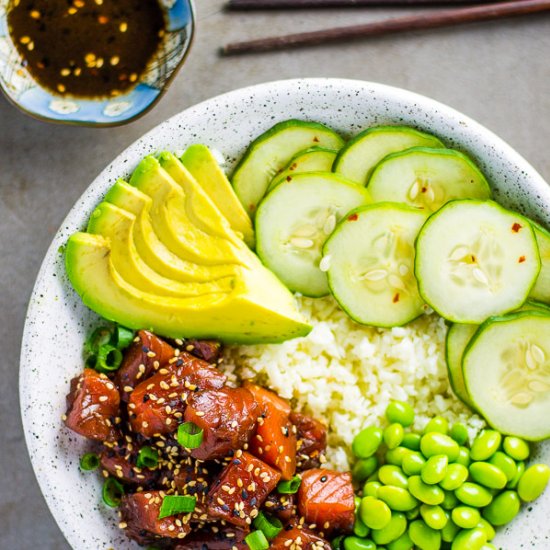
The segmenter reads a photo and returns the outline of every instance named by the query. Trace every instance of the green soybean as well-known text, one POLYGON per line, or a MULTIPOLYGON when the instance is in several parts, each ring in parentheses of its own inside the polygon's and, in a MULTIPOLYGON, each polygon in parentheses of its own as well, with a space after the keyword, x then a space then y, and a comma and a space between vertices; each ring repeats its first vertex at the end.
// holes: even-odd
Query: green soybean
POLYGON ((448 459, 447 455, 436 455, 429 458, 425 465, 422 467, 421 474, 422 481, 427 484, 434 485, 438 483, 444 479, 446 475, 448 463, 448 459))
POLYGON ((503 492, 495 497, 493 501, 483 510, 483 517, 494 526, 500 526, 508 523, 518 514, 520 507, 520 500, 518 494, 514 491, 509 490, 503 492))
POLYGON ((368 458, 375 454, 379 447, 382 441, 383 433, 381 429, 375 426, 371 426, 364 429, 356 435, 352 443, 352 452, 359 458, 368 458))
POLYGON ((500 451, 498 451, 490 458, 489 463, 495 466, 503 471, 506 476, 508 482, 512 480, 515 476, 517 472, 517 468, 516 463, 513 459, 506 454, 500 451))
POLYGON ((382 486, 378 489, 376 497, 386 503, 393 511, 406 512, 412 510, 418 505, 418 500, 407 490, 400 487, 392 486, 382 486))
POLYGON ((452 510, 451 517, 453 522, 458 526, 464 529, 471 529, 475 528, 479 524, 481 517, 479 510, 475 508, 466 506, 458 506, 452 510))
POLYGON ((356 516, 355 521, 353 528, 353 533, 357 536, 362 538, 366 538, 369 534, 370 530, 363 522, 359 516, 356 516))
POLYGON ((416 451, 412 451, 404 456, 401 466, 405 474, 410 475, 416 475, 421 473, 422 467, 426 464, 426 460, 421 453, 416 451))
POLYGON ((471 447, 470 452, 471 459, 477 461, 484 461, 488 459, 499 449, 502 439, 502 435, 498 432, 494 430, 483 430, 475 439, 471 447))
POLYGON ((359 495, 354 495, 354 502, 355 510, 356 514, 361 501, 361 497, 357 496, 359 495))
POLYGON ((405 434, 401 445, 411 450, 416 451, 420 450, 420 445, 421 435, 413 432, 405 434))
POLYGON ((414 520, 409 526, 409 535, 414 544, 421 550, 439 550, 441 543, 441 536, 440 532, 431 528, 422 520, 414 520))
POLYGON ((460 531, 452 542, 451 549, 454 550, 479 550, 487 543, 486 535, 483 529, 475 528, 460 531))
POLYGON ((408 481, 409 491, 413 496, 425 504, 436 505, 441 504, 444 499, 444 493, 442 489, 436 485, 429 485, 423 482, 420 476, 411 476, 408 481))
POLYGON ((408 488, 408 480, 403 471, 400 467, 391 464, 387 464, 378 469, 378 475, 381 482, 385 485, 389 485, 399 487, 406 489, 408 488))
POLYGON ((378 545, 385 545, 396 540, 404 534, 407 529, 407 520, 404 514, 397 512, 393 512, 389 523, 382 529, 372 531, 372 540, 378 545))
POLYGON ((391 518, 391 511, 388 505, 383 501, 377 498, 369 496, 367 496, 362 499, 359 509, 359 516, 366 526, 372 529, 381 529, 389 523, 391 518))
POLYGON ((449 434, 453 440, 454 440, 460 445, 464 445, 468 440, 468 431, 465 425, 461 423, 455 423, 452 427, 449 434))
POLYGON ((396 540, 388 544, 387 547, 388 550, 412 550, 414 545, 414 544, 410 537, 408 533, 406 532, 396 540))
POLYGON ((405 447, 399 446, 397 448, 391 449, 386 452, 385 457, 387 463, 392 465, 401 466, 405 456, 407 456, 411 451, 405 447))
POLYGON ((447 434, 449 428, 447 419, 441 416, 436 416, 431 419, 427 424, 424 429, 423 433, 426 434, 432 432, 437 432, 447 434))
POLYGON ((496 535, 495 529, 494 528, 488 521, 481 517, 476 527, 481 528, 485 531, 487 538, 488 541, 492 540, 496 535))
POLYGON ((443 508, 437 505, 433 506, 424 504, 420 508, 420 513, 425 523, 432 529, 439 530, 443 529, 446 524, 448 520, 447 516, 443 508))
POLYGON ((438 432, 431 432, 422 436, 421 443, 421 451, 426 458, 430 458, 432 456, 444 454, 448 457, 449 462, 453 462, 458 457, 459 451, 459 446, 453 439, 446 435, 438 432))
POLYGON ((365 483, 363 487, 363 495, 366 496, 370 496, 377 497, 378 491, 382 486, 381 482, 375 481, 371 481, 366 483, 365 483))
POLYGON ((393 423, 386 428, 383 433, 383 440, 389 449, 393 449, 397 447, 402 443, 404 436, 404 429, 402 425, 398 423, 393 423))
POLYGON ((451 510, 456 506, 457 506, 459 502, 453 491, 444 491, 444 499, 441 505, 445 510, 451 510))
POLYGON ((469 449, 463 446, 460 446, 458 455, 454 461, 453 462, 460 464, 468 468, 471 462, 470 453, 469 449))
POLYGON ((374 456, 365 459, 361 459, 356 462, 353 468, 352 472, 353 478, 359 482, 362 482, 375 472, 378 465, 378 459, 374 456))
POLYGON ((483 507, 489 505, 493 498, 492 494, 485 488, 472 482, 466 482, 455 491, 456 497, 462 502, 467 505, 477 507, 483 507))
POLYGON ((516 474, 512 480, 508 483, 506 487, 510 489, 516 489, 519 482, 521 478, 525 471, 525 463, 523 462, 518 462, 516 465, 516 474))
POLYGON ((420 513, 420 506, 416 506, 416 507, 410 510, 405 512, 405 514, 408 520, 411 521, 419 517, 420 513))
POLYGON ((366 539, 361 538, 354 536, 349 536, 344 539, 343 545, 345 550, 376 550, 376 545, 373 541, 366 539))
POLYGON ((460 487, 468 478, 469 472, 467 468, 461 464, 456 463, 448 464, 445 477, 441 480, 440 485, 442 488, 448 491, 453 491, 460 487))
POLYGON ((486 487, 493 489, 503 489, 507 483, 507 479, 505 473, 497 467, 487 462, 475 462, 470 465, 469 470, 471 478, 478 483, 486 487))
POLYGON ((550 468, 544 464, 534 464, 525 470, 524 474, 521 477, 517 486, 517 491, 521 499, 525 502, 530 502, 538 498, 544 491, 550 479, 550 468))
POLYGON ((509 436, 504 438, 503 446, 504 452, 512 458, 517 461, 524 461, 529 457, 530 451, 528 443, 522 439, 517 437, 509 436))
POLYGON ((406 402, 396 400, 392 400, 388 406, 386 410, 386 416, 390 423, 398 423, 405 427, 412 425, 414 421, 415 415, 413 408, 406 402))
POLYGON ((452 520, 450 514, 446 511, 446 516, 448 521, 441 531, 441 536, 443 541, 448 542, 452 542, 456 536, 460 529, 452 520))

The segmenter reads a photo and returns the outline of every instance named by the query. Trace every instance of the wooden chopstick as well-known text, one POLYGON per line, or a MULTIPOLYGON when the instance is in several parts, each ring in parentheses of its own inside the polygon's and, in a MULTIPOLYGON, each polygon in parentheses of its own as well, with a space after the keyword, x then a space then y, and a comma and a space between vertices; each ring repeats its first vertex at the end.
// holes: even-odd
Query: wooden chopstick
POLYGON ((550 9, 550 0, 516 0, 479 6, 448 9, 432 13, 394 18, 360 25, 331 28, 323 30, 278 36, 227 44, 220 52, 224 55, 231 55, 260 52, 324 44, 331 42, 354 40, 368 37, 415 30, 435 28, 473 22, 483 21, 541 12, 550 9))
POLYGON ((498 2, 498 0, 229 0, 226 6, 228 10, 259 10, 282 9, 323 8, 358 7, 403 6, 419 6, 453 4, 482 4, 498 2))

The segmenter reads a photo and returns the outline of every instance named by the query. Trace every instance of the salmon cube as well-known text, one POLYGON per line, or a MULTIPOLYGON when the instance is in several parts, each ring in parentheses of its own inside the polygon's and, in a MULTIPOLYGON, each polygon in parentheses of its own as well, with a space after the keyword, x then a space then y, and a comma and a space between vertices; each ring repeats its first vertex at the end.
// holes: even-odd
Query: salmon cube
POLYGON ((304 414, 292 412, 290 416, 290 421, 296 426, 297 434, 297 466, 299 470, 304 470, 319 467, 321 463, 320 456, 325 452, 327 444, 327 431, 325 426, 320 422, 304 414))
POLYGON ((297 522, 291 522, 270 542, 270 550, 287 550, 291 549, 310 550, 331 550, 331 546, 328 541, 319 536, 311 530, 302 526, 297 522))

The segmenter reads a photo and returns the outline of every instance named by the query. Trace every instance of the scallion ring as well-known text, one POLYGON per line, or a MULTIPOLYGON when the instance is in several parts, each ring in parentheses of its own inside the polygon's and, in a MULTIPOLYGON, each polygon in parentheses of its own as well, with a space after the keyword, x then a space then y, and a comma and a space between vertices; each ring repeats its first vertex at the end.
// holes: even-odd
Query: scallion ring
POLYGON ((158 518, 160 519, 178 514, 194 512, 196 504, 196 496, 180 495, 166 495, 163 499, 158 518))
POLYGON ((333 550, 342 550, 344 547, 344 541, 345 537, 344 535, 340 535, 333 539, 330 544, 333 550))
POLYGON ((83 471, 91 471, 95 470, 99 467, 100 463, 99 456, 95 453, 90 452, 83 455, 80 460, 80 469, 83 471))
POLYGON ((158 465, 159 457, 158 452, 150 446, 145 446, 139 450, 136 462, 136 466, 139 468, 143 468, 154 469, 158 465))
POLYGON ((108 477, 105 481, 103 485, 102 492, 103 501, 107 506, 112 507, 117 507, 121 504, 121 499, 125 492, 122 484, 113 477, 108 477))
POLYGON ((111 342, 109 342, 120 350, 124 350, 133 342, 135 334, 134 331, 120 325, 116 325, 115 329, 112 335, 111 342))
POLYGON ((282 494, 295 494, 298 490, 301 484, 301 478, 296 475, 290 480, 280 481, 277 486, 277 491, 282 494))
POLYGON ((267 550, 270 546, 268 541, 264 534, 261 530, 255 530, 245 537, 245 541, 251 550, 267 550))
POLYGON ((123 360, 123 355, 121 351, 115 347, 109 344, 105 344, 99 347, 95 369, 100 372, 106 373, 118 370, 123 360))
POLYGON ((98 351, 101 346, 110 342, 112 338, 113 332, 112 327, 106 326, 100 326, 94 330, 90 337, 85 342, 84 348, 87 353, 95 355, 98 351))
POLYGON ((274 538, 282 531, 283 527, 282 523, 277 517, 269 516, 260 511, 258 515, 253 522, 253 526, 257 529, 263 532, 266 538, 270 540, 274 538))
POLYGON ((178 443, 183 447, 187 449, 194 449, 200 447, 202 442, 204 433, 202 429, 195 424, 191 422, 185 422, 178 427, 177 436, 178 443))

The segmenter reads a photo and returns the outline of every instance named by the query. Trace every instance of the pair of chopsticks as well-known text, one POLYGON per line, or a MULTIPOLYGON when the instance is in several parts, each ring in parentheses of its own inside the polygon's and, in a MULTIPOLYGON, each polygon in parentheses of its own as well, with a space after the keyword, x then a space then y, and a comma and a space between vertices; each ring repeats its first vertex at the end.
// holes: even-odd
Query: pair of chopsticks
MULTIPOLYGON (((359 25, 332 28, 316 31, 270 37, 228 44, 220 50, 223 55, 232 55, 263 52, 352 40, 401 32, 436 28, 536 13, 550 10, 550 0, 515 0, 496 2, 489 0, 473 0, 483 5, 445 9, 435 12, 417 15, 400 17, 359 25)), ((467 0, 230 0, 227 8, 232 9, 261 9, 329 7, 386 6, 403 6, 472 3, 467 0)))

